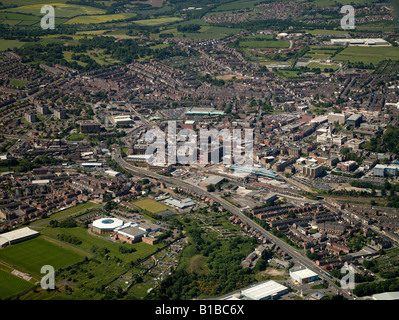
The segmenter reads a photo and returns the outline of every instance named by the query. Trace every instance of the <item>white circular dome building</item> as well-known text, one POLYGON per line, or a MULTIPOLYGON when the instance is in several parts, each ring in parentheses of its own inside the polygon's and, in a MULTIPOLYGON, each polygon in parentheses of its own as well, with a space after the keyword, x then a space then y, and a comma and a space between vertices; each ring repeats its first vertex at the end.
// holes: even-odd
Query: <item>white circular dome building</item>
POLYGON ((103 218, 93 221, 92 226, 92 231, 93 231, 100 234, 112 233, 115 229, 123 225, 125 223, 121 220, 116 218, 110 217, 106 217, 108 218, 103 218))

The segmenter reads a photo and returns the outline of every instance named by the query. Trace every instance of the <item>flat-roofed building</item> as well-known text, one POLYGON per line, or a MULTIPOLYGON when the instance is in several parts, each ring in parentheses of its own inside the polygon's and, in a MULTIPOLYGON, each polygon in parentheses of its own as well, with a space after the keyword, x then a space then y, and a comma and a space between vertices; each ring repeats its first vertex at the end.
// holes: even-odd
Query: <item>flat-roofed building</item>
POLYGON ((338 122, 340 124, 344 124, 346 121, 346 115, 342 113, 329 113, 327 117, 328 117, 328 123, 333 124, 334 122, 338 122))
POLYGON ((117 177, 120 176, 120 172, 112 170, 107 170, 106 169, 105 174, 109 175, 113 177, 117 177))
POLYGON ((101 124, 99 122, 88 120, 84 120, 79 123, 80 125, 80 132, 82 133, 99 132, 101 128, 101 124))
POLYGON ((362 122, 362 115, 360 114, 352 114, 347 120, 347 122, 348 126, 359 127, 361 122, 362 122))
POLYGON ((3 247, 27 240, 34 238, 40 235, 40 233, 27 227, 22 228, 1 234, 0 235, 0 247, 3 247))
POLYGON ((205 187, 209 185, 213 185, 215 186, 221 183, 225 180, 225 178, 220 176, 215 175, 211 175, 204 179, 200 184, 201 187, 205 187))
POLYGON ((37 112, 43 115, 49 114, 50 112, 48 106, 44 105, 41 105, 37 106, 37 112))
POLYGON ((319 278, 319 276, 314 272, 309 269, 298 269, 300 270, 291 269, 290 272, 290 277, 295 281, 300 284, 303 284, 318 280, 319 278))
POLYGON ((349 45, 356 46, 354 45, 373 46, 390 46, 390 43, 385 40, 381 38, 356 38, 352 39, 346 38, 342 38, 344 39, 331 39, 330 41, 332 45, 349 45))
POLYGON ((121 115, 119 116, 113 116, 112 118, 112 122, 116 125, 121 124, 119 125, 133 124, 134 122, 131 116, 129 115, 121 115))
POLYGON ((172 197, 169 197, 171 198, 165 200, 165 203, 179 209, 183 209, 194 206, 195 204, 196 203, 189 198, 181 199, 176 199, 172 197))
POLYGON ((241 292, 242 296, 250 300, 272 300, 277 299, 281 296, 289 292, 289 288, 278 283, 278 282, 271 280, 258 284, 246 289, 241 292))
POLYGON ((58 119, 66 119, 66 111, 62 109, 55 109, 54 112, 54 116, 58 119))
POLYGON ((38 122, 36 121, 38 120, 36 114, 32 112, 29 112, 25 114, 25 120, 30 123, 38 122))
POLYGON ((390 175, 394 176, 398 176, 399 168, 399 166, 397 165, 388 165, 378 164, 374 167, 373 171, 373 175, 375 176, 382 177, 390 176, 390 175))
POLYGON ((355 161, 346 161, 337 164, 337 169, 338 169, 344 172, 349 172, 355 170, 357 167, 357 162, 355 161))
POLYGON ((399 291, 395 291, 397 292, 387 292, 376 294, 375 293, 372 297, 373 300, 399 300, 399 291))
POLYGON ((310 164, 303 167, 303 174, 304 176, 309 178, 313 178, 313 179, 319 176, 320 176, 323 171, 322 165, 321 165, 314 163, 312 164, 310 164))

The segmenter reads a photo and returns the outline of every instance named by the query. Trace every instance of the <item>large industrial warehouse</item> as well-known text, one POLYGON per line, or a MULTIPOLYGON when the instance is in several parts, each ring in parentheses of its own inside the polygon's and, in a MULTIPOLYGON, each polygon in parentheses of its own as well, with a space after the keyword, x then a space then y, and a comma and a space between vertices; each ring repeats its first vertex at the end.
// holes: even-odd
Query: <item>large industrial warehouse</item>
POLYGON ((23 228, 0 234, 0 247, 3 247, 27 240, 31 239, 40 235, 40 233, 29 228, 30 227, 26 227, 24 228, 23 228))
POLYGON ((318 274, 308 269, 303 269, 295 270, 291 269, 290 272, 290 277, 295 281, 300 284, 308 283, 319 279, 318 274))
POLYGON ((247 289, 243 290, 241 293, 242 296, 250 300, 273 300, 277 299, 281 296, 289 292, 289 288, 282 285, 272 280, 271 280, 256 285, 247 289))

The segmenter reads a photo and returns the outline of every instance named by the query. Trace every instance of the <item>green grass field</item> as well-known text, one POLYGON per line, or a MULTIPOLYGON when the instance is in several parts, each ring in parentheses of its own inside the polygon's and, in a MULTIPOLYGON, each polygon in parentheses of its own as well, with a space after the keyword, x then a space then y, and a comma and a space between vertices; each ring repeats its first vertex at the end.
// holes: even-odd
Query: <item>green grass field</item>
POLYGON ((371 63, 376 64, 381 61, 390 59, 393 60, 399 60, 399 47, 357 47, 353 46, 345 49, 336 55, 333 59, 337 61, 363 62, 367 64, 371 63))
POLYGON ((114 21, 118 21, 127 19, 135 15, 133 14, 127 14, 123 13, 125 14, 118 14, 100 15, 96 15, 78 16, 71 19, 64 23, 67 24, 96 24, 109 22, 114 21))
MULTIPOLYGON (((105 10, 92 7, 88 6, 68 4, 56 2, 51 2, 47 4, 54 7, 55 18, 70 18, 79 15, 89 15, 104 14, 105 10)), ((44 15, 41 13, 41 9, 44 4, 32 4, 28 5, 25 5, 14 8, 10 8, 2 10, 3 11, 34 15, 35 16, 39 16, 40 18, 44 15)))
POLYGON ((23 45, 27 43, 23 42, 22 42, 18 40, 3 40, 3 38, 0 42, 0 51, 4 51, 8 49, 18 48, 23 46, 23 45))
POLYGON ((35 285, 31 283, 12 274, 0 269, 0 300, 2 300, 12 296, 29 289, 33 287, 35 285))
MULTIPOLYGON (((84 140, 85 136, 84 134, 80 134, 76 133, 77 134, 72 134, 67 137, 66 140, 71 141, 80 141, 84 140)), ((67 61, 69 61, 67 57, 65 57, 65 53, 67 52, 64 52, 64 56, 67 61)))
POLYGON ((288 48, 289 46, 289 41, 287 40, 279 40, 275 41, 271 40, 264 40, 260 41, 241 41, 239 42, 239 46, 245 48, 288 48))
POLYGON ((82 260, 84 256, 83 252, 78 253, 76 249, 70 250, 67 245, 54 240, 55 241, 50 241, 41 236, 39 237, 12 245, 0 250, 0 261, 23 272, 26 272, 36 279, 40 279, 42 276, 40 273, 42 266, 47 265, 53 266, 55 270, 75 263, 82 260))
POLYGON ((313 63, 313 62, 309 64, 306 66, 310 69, 314 69, 317 68, 321 70, 322 72, 325 69, 333 69, 334 71, 338 69, 340 67, 337 65, 331 65, 327 64, 313 63))
POLYGON ((192 39, 219 39, 228 36, 236 34, 242 31, 242 29, 236 28, 219 27, 209 26, 202 26, 198 32, 178 32, 176 28, 167 29, 160 32, 160 34, 165 33, 172 33, 175 37, 180 38, 184 37, 192 39))
POLYGON ((184 20, 182 18, 174 17, 162 17, 160 18, 148 19, 144 20, 140 20, 132 21, 136 24, 146 26, 152 26, 166 24, 184 20))
POLYGON ((123 262, 127 262, 145 257, 156 251, 159 247, 163 246, 160 244, 152 245, 142 242, 135 243, 133 244, 123 243, 119 241, 115 242, 112 242, 105 239, 102 236, 89 233, 86 228, 78 227, 73 228, 46 228, 39 231, 43 234, 54 237, 58 234, 64 234, 76 237, 83 242, 77 246, 83 250, 92 252, 93 246, 104 248, 108 248, 110 256, 117 256, 121 258, 123 262), (120 254, 119 248, 120 246, 128 248, 134 247, 136 250, 135 252, 124 255, 120 254))
POLYGON ((362 4, 366 4, 370 3, 377 2, 376 0, 315 0, 311 3, 313 3, 319 6, 326 6, 341 5, 345 5, 352 4, 350 5, 362 4))
POLYGON ((306 32, 313 35, 317 35, 334 34, 348 34, 348 32, 344 30, 333 30, 319 29, 315 29, 313 30, 306 30, 306 32))
POLYGON ((247 9, 254 8, 257 3, 259 3, 259 1, 255 0, 250 1, 246 0, 238 0, 240 1, 235 1, 225 4, 223 4, 214 9, 213 11, 225 11, 241 9, 247 9))
POLYGON ((169 207, 163 204, 153 200, 149 199, 143 199, 145 200, 140 200, 133 202, 134 205, 144 210, 146 210, 152 213, 155 213, 164 211, 170 209, 169 207))

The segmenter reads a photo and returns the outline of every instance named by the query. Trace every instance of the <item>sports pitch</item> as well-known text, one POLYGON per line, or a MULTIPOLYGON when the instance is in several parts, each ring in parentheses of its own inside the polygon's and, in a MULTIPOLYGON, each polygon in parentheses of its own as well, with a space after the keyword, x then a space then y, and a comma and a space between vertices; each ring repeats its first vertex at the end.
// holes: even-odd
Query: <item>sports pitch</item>
POLYGON ((27 290, 33 287, 34 285, 33 283, 29 282, 0 269, 0 300, 8 298, 19 293, 20 292, 27 290))
POLYGON ((170 209, 169 207, 163 204, 153 200, 149 199, 145 199, 143 200, 135 201, 133 204, 138 207, 144 210, 146 210, 152 213, 155 213, 164 211, 170 209))
MULTIPOLYGON (((84 257, 84 251, 80 252, 76 249, 63 244, 58 241, 50 239, 48 240, 42 236, 19 243, 9 246, 0 250, 0 261, 11 267, 23 272, 30 274, 35 280, 39 280, 43 276, 40 272, 43 265, 51 265, 56 270, 81 261, 84 257)), ((1 277, 0 282, 2 282, 1 277)))

